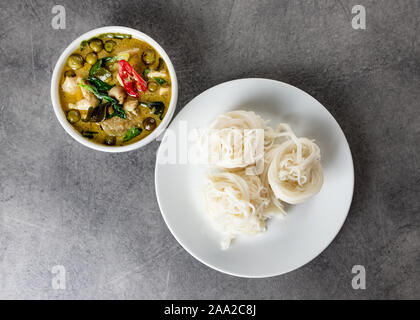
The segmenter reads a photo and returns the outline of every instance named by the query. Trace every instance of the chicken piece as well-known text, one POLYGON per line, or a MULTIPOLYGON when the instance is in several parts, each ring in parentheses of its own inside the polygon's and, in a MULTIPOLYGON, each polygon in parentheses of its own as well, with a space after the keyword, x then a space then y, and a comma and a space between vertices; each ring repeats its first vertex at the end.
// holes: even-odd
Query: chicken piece
POLYGON ((75 77, 65 77, 65 79, 63 83, 62 84, 62 88, 64 92, 71 94, 76 94, 78 90, 79 86, 80 85, 78 85, 81 79, 82 78, 78 77, 74 76, 75 77))
MULTIPOLYGON (((88 99, 92 99, 92 97, 95 97, 96 98, 92 92, 91 92, 87 89, 83 87, 80 87, 81 90, 84 97, 88 99)), ((88 85, 85 80, 81 80, 80 82, 85 85, 88 85)))
POLYGON ((161 95, 161 96, 169 92, 169 88, 165 87, 160 87, 159 91, 159 95, 161 95))
POLYGON ((104 131, 109 135, 121 136, 125 135, 128 130, 134 126, 138 126, 142 121, 142 117, 140 112, 126 112, 127 119, 123 119, 116 116, 101 122, 101 126, 104 131))
POLYGON ((159 78, 163 79, 167 81, 169 80, 169 76, 167 72, 163 71, 159 71, 151 70, 147 75, 147 76, 149 79, 154 78, 159 78))
POLYGON ((129 95, 123 105, 124 110, 128 112, 131 112, 135 110, 139 104, 139 101, 137 99, 130 96, 129 95))
POLYGON ((97 101, 96 103, 93 103, 89 100, 85 98, 84 98, 80 100, 75 104, 69 103, 69 109, 87 110, 90 108, 88 107, 94 107, 97 105, 97 101))
POLYGON ((127 95, 125 90, 123 87, 119 86, 115 86, 108 91, 108 95, 115 98, 120 103, 118 104, 123 104, 126 96, 127 95))
POLYGON ((122 88, 124 86, 122 81, 119 75, 118 71, 117 71, 113 73, 113 79, 114 83, 119 83, 122 88))
MULTIPOLYGON (((83 99, 79 100, 76 104, 72 104, 72 108, 78 109, 81 110, 88 110, 90 106, 91 107, 94 107, 99 103, 99 99, 92 93, 85 88, 81 87, 80 88, 84 97, 83 99)), ((84 80, 81 82, 85 84, 84 80)), ((79 83, 80 81, 76 82, 79 83)))

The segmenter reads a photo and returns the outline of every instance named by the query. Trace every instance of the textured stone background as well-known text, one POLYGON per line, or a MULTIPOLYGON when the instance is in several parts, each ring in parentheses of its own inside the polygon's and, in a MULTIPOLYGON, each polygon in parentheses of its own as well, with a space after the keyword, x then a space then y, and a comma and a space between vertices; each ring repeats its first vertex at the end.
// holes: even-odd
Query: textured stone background
POLYGON ((1 1, 0 6, 0 249, 0 298, 152 298, 248 298, 252 299, 347 298, 420 298, 420 239, 419 235, 420 187, 419 157, 420 151, 420 44, 419 40, 420 0, 406 0, 232 1, 119 1, 1 1), (263 77, 281 80, 307 91, 327 107, 341 125, 349 141, 354 158, 356 177, 354 200, 346 223, 334 242, 315 260, 295 272, 269 279, 241 279, 216 272, 199 263, 178 245, 161 218, 154 191, 154 163, 158 141, 138 151, 121 154, 99 153, 83 147, 66 134, 56 119, 51 106, 49 90, 52 70, 61 52, 74 38, 91 29, 106 25, 123 25, 139 29, 159 41, 173 61, 180 82, 180 93, 177 111, 203 90, 225 81, 245 77, 263 77), (351 26, 351 7, 361 3, 367 8, 367 30, 354 31, 351 26), (67 290, 53 290, 51 286, 51 267, 58 264, 67 268, 67 290), (67 14, 67 30, 51 29, 52 6, 57 3, 65 6, 67 14), (353 290, 351 269, 354 264, 363 264, 367 271, 367 290, 353 290))

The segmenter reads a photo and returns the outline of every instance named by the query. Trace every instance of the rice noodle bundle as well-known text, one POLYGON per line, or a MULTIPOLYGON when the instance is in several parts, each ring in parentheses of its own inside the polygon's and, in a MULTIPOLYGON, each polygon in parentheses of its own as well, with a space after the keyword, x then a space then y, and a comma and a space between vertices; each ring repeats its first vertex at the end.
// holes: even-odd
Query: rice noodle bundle
POLYGON ((219 167, 218 171, 208 173, 207 181, 204 191, 204 195, 207 211, 216 228, 223 233, 222 248, 227 249, 232 241, 238 234, 255 234, 265 231, 266 221, 273 212, 267 209, 272 205, 276 207, 276 212, 285 214, 283 202, 294 204, 303 202, 319 192, 323 183, 323 173, 320 161, 321 157, 319 148, 313 141, 306 138, 298 138, 287 124, 280 124, 276 131, 269 127, 263 119, 253 112, 245 111, 232 111, 219 116, 209 129, 216 131, 209 135, 206 146, 213 164, 219 167), (264 135, 246 138, 245 134, 238 140, 231 130, 257 130, 264 135), (243 157, 248 153, 252 154, 254 158, 243 157))
POLYGON ((226 113, 219 116, 212 124, 208 133, 206 143, 201 142, 208 151, 208 157, 210 163, 222 168, 241 168, 256 164, 263 159, 264 147, 273 143, 275 137, 273 129, 267 126, 265 121, 259 116, 251 111, 244 111, 240 110, 226 113))
POLYGON ((269 204, 269 199, 265 196, 267 193, 258 176, 252 175, 247 175, 242 171, 234 173, 230 172, 221 172, 209 173, 204 191, 205 202, 208 214, 215 225, 224 235, 222 242, 222 248, 225 249, 229 247, 231 240, 239 234, 254 234, 259 233, 265 230, 265 220, 269 217, 264 214, 264 210, 269 204))
POLYGON ((297 204, 305 201, 319 192, 323 183, 323 172, 320 162, 321 156, 319 147, 313 141, 306 138, 297 138, 288 125, 280 125, 280 127, 286 130, 284 134, 278 134, 289 137, 290 139, 275 147, 266 155, 269 165, 268 170, 265 171, 270 186, 276 198, 290 204, 297 204))
POLYGON ((252 111, 235 110, 237 111, 232 111, 219 115, 216 119, 211 125, 211 128, 216 129, 233 128, 237 129, 241 129, 264 128, 265 124, 263 119, 252 111))
POLYGON ((264 167, 263 172, 260 176, 261 181, 264 186, 266 191, 266 195, 270 200, 272 205, 273 205, 278 209, 280 213, 285 214, 286 214, 283 203, 278 199, 271 188, 271 187, 268 180, 268 171, 271 163, 276 153, 278 145, 276 146, 266 152, 264 156, 264 167))

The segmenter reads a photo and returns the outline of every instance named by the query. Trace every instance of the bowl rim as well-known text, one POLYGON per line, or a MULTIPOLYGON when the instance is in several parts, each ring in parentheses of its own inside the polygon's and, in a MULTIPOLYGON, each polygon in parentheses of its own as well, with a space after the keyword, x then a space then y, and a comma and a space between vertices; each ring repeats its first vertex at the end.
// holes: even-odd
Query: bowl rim
POLYGON ((53 72, 51 80, 51 99, 54 111, 57 118, 64 130, 75 140, 85 146, 95 150, 106 152, 124 152, 134 150, 145 146, 159 136, 169 124, 175 111, 178 97, 178 83, 174 67, 169 57, 163 48, 153 39, 144 33, 132 28, 120 26, 108 26, 93 29, 81 35, 71 42, 61 54, 56 63, 53 72), (59 83, 62 69, 67 59, 79 46, 81 41, 88 39, 96 35, 109 32, 114 32, 131 34, 135 38, 148 43, 159 53, 166 63, 171 79, 171 100, 165 116, 157 128, 150 134, 146 137, 134 143, 123 146, 108 146, 95 143, 85 138, 67 121, 66 116, 60 102, 59 95, 59 83))

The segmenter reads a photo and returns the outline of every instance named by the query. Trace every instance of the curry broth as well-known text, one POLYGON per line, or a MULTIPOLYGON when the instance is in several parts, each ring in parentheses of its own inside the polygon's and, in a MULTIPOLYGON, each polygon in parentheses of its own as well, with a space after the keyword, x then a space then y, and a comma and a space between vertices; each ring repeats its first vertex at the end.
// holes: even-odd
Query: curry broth
MULTIPOLYGON (((140 94, 137 99, 140 103, 137 110, 140 110, 141 118, 137 127, 142 129, 141 134, 123 143, 124 135, 120 136, 116 136, 116 141, 115 146, 120 146, 134 143, 146 137, 160 125, 161 121, 158 115, 154 114, 151 109, 146 106, 141 105, 142 102, 155 102, 160 101, 164 103, 164 110, 162 119, 165 116, 171 100, 171 81, 169 71, 164 60, 160 70, 166 72, 168 81, 154 92, 148 90, 140 94), (151 116, 156 122, 156 127, 150 131, 144 129, 142 121, 151 116)), ((153 69, 157 67, 161 58, 158 52, 152 46, 145 42, 134 38, 128 39, 112 39, 116 44, 111 54, 104 50, 97 53, 98 59, 111 56, 115 56, 119 53, 135 48, 140 48, 139 53, 131 56, 128 61, 138 74, 142 77, 146 68, 153 69), (146 65, 142 60, 142 53, 149 48, 155 52, 156 58, 154 64, 146 65)), ((75 94, 69 94, 62 89, 62 85, 65 79, 65 72, 72 69, 66 64, 61 73, 59 88, 59 94, 61 106, 65 113, 72 109, 69 105, 76 104, 79 100, 83 99, 83 94, 79 88, 75 94)), ((108 135, 101 127, 100 123, 90 122, 85 122, 81 120, 71 124, 80 132, 97 132, 89 140, 99 144, 104 144, 104 138, 108 135)), ((84 66, 77 70, 73 70, 78 77, 84 78, 88 77, 91 66, 86 60, 84 66)), ((94 52, 88 45, 82 50, 78 49, 72 54, 79 54, 85 59, 87 54, 94 52)), ((118 72, 118 68, 109 70, 113 75, 107 83, 113 85, 120 85, 114 76, 118 72)), ((86 117, 88 111, 83 110, 79 110, 82 120, 86 117)))

